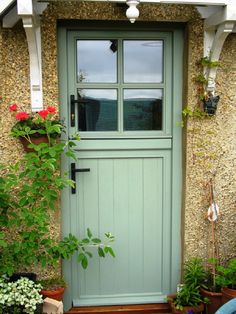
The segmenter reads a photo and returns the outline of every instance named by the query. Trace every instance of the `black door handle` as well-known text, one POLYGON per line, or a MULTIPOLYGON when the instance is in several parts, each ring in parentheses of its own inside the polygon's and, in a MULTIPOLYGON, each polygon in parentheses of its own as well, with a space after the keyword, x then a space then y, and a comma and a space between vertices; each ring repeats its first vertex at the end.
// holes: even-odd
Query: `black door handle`
POLYGON ((74 194, 76 193, 76 173, 79 172, 90 172, 90 168, 76 168, 76 164, 75 163, 71 163, 71 180, 73 180, 75 182, 74 185, 75 183, 74 187, 71 188, 71 193, 74 194))

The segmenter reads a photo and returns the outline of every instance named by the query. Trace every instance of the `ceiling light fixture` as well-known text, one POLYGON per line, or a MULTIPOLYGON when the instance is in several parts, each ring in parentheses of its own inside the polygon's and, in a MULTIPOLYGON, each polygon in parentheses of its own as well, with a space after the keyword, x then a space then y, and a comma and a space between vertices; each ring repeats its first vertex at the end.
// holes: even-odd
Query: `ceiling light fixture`
POLYGON ((126 0, 126 2, 129 7, 126 12, 126 15, 128 19, 129 19, 131 23, 134 23, 135 21, 139 16, 139 10, 137 8, 138 3, 139 5, 140 0, 126 0))

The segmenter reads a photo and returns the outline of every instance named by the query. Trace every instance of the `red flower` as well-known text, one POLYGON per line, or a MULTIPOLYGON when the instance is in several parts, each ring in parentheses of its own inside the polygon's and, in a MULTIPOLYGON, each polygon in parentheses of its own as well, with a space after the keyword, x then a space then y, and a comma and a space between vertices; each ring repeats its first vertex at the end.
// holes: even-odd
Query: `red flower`
POLYGON ((12 111, 16 111, 17 109, 17 104, 13 104, 9 106, 9 110, 12 111))
POLYGON ((52 106, 48 106, 47 109, 49 113, 55 114, 56 112, 56 108, 52 106))
POLYGON ((16 119, 20 121, 27 120, 29 118, 29 114, 25 112, 20 112, 16 114, 16 119))
POLYGON ((47 117, 50 112, 49 111, 45 109, 46 110, 42 110, 37 113, 44 119, 47 117))

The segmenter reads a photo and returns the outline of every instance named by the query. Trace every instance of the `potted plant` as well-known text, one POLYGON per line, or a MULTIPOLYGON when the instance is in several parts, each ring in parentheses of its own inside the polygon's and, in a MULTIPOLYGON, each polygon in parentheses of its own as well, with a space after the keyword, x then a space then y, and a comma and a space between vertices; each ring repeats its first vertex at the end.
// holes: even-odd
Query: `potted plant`
POLYGON ((42 289, 40 292, 44 298, 48 297, 56 300, 61 301, 63 297, 64 291, 67 286, 66 282, 65 281, 62 277, 55 277, 51 278, 45 279, 39 281, 42 287, 42 289))
POLYGON ((231 299, 236 297, 236 258, 234 258, 230 260, 226 266, 218 266, 217 269, 216 283, 222 287, 222 302, 225 303, 231 299))
POLYGON ((171 295, 168 297, 168 301, 171 307, 172 313, 178 314, 183 313, 187 313, 191 311, 194 313, 199 313, 203 312, 204 308, 204 303, 206 303, 207 299, 202 297, 199 290, 202 281, 203 281, 205 274, 202 264, 201 260, 197 258, 192 258, 185 264, 184 269, 184 282, 181 288, 176 295, 171 295))
POLYGON ((9 110, 15 114, 15 118, 17 121, 12 128, 11 133, 13 137, 19 138, 26 152, 32 152, 33 148, 28 145, 32 144, 32 143, 37 145, 44 142, 50 142, 58 138, 64 128, 64 126, 59 119, 57 115, 56 108, 52 106, 49 106, 45 109, 38 111, 39 112, 28 113, 24 111, 18 111, 18 107, 16 103, 9 106, 9 110))
POLYGON ((205 312, 208 314, 214 314, 217 310, 222 304, 222 298, 221 287, 216 281, 218 260, 216 259, 209 259, 206 265, 205 276, 204 280, 201 284, 200 292, 202 296, 208 298, 209 302, 205 305, 205 312))
POLYGON ((43 299, 41 294, 39 293, 41 289, 41 285, 36 283, 32 281, 27 278, 23 277, 11 283, 6 277, 0 277, 0 314, 19 314, 23 313, 34 314, 38 314, 42 313, 42 307, 43 299))

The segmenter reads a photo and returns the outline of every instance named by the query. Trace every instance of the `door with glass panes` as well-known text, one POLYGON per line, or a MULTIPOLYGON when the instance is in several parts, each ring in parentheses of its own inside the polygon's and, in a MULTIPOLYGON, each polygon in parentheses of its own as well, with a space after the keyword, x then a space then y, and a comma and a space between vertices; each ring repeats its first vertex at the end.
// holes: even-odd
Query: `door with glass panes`
POLYGON ((175 72, 173 62, 177 60, 181 64, 181 46, 176 38, 182 39, 181 32, 151 32, 141 31, 137 32, 107 31, 63 31, 59 48, 61 57, 60 64, 62 110, 71 133, 79 132, 82 140, 76 145, 78 160, 64 165, 69 171, 71 176, 76 182, 76 188, 64 192, 62 204, 63 210, 63 234, 73 233, 81 236, 85 235, 88 226, 95 235, 100 237, 108 231, 115 235, 114 249, 116 257, 99 258, 94 251, 94 257, 90 259, 88 269, 84 271, 74 256, 71 262, 64 262, 64 273, 70 283, 68 298, 73 301, 73 306, 119 304, 165 302, 165 296, 172 291, 180 274, 175 265, 179 265, 180 255, 179 237, 180 193, 177 193, 180 185, 180 177, 173 179, 174 172, 180 170, 180 134, 175 133, 173 114, 180 112, 179 94, 173 99, 174 84, 173 79, 175 72), (66 52, 63 43, 63 39, 66 44, 66 52), (176 204, 172 203, 176 196, 176 204))

